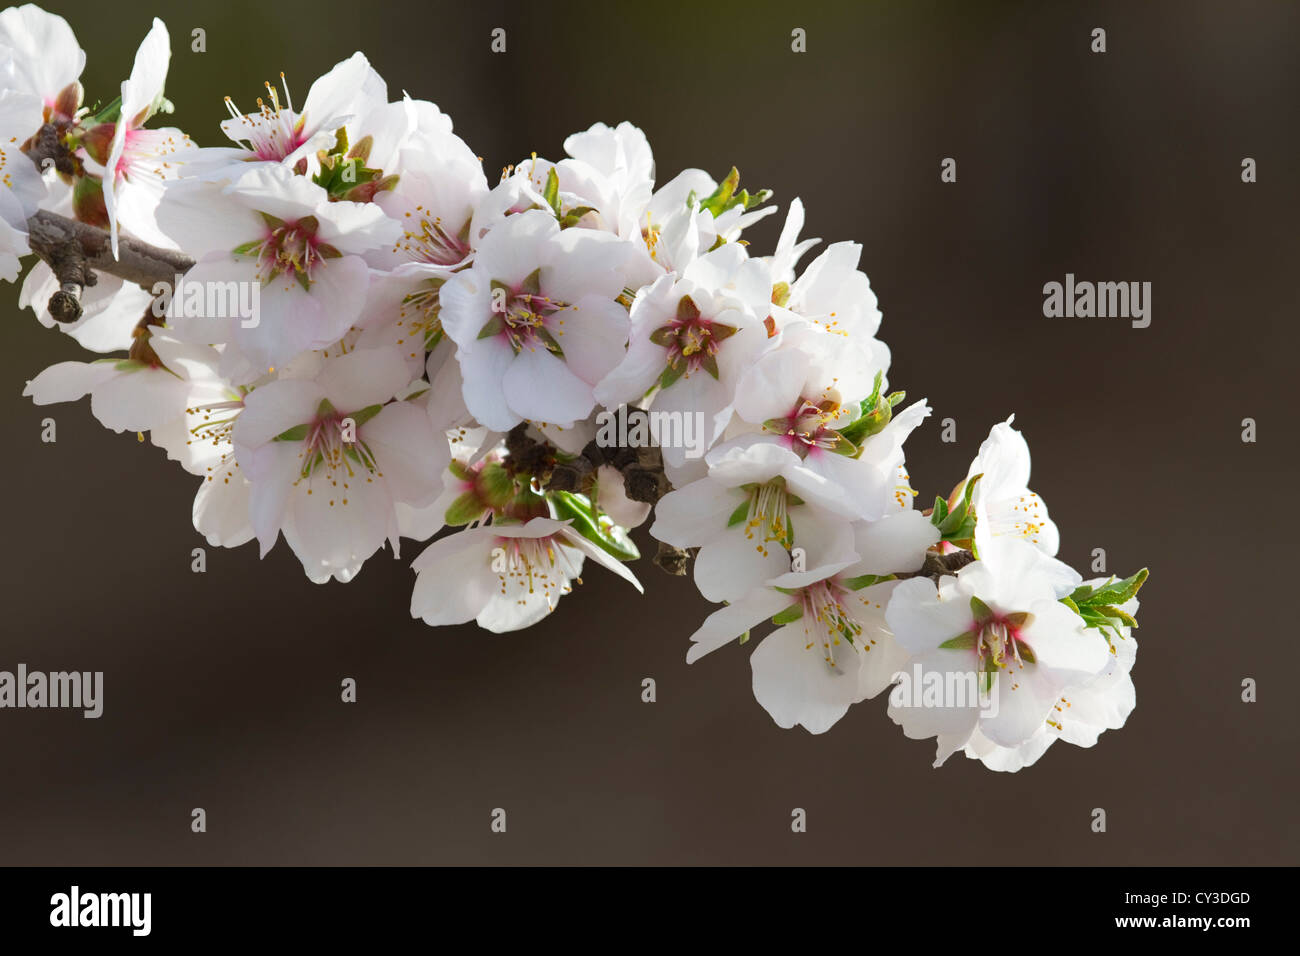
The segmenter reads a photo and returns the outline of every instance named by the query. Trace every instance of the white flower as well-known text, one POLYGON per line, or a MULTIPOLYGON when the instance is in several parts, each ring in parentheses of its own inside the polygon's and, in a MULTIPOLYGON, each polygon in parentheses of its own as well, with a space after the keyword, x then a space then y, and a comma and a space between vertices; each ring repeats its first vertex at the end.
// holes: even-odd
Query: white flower
POLYGON ((832 493, 854 504, 854 516, 871 521, 902 508, 910 508, 913 493, 903 469, 905 439, 932 411, 924 399, 891 416, 887 423, 855 445, 840 433, 862 414, 861 403, 839 393, 837 386, 842 380, 861 395, 863 377, 876 366, 853 369, 854 361, 869 361, 849 347, 833 345, 838 340, 804 326, 792 326, 781 334, 796 343, 790 349, 782 346, 753 363, 737 385, 735 405, 743 420, 762 422, 761 429, 731 427, 732 437, 718 448, 746 448, 766 443, 788 450, 799 458, 805 471, 836 490, 832 493), (848 364, 837 367, 836 354, 848 357, 848 364))
POLYGON ((440 291, 442 327, 458 346, 456 354, 464 377, 465 403, 480 424, 504 432, 525 419, 568 427, 588 416, 594 408, 593 386, 617 364, 624 353, 628 332, 628 314, 615 300, 622 292, 629 246, 607 233, 578 229, 562 230, 552 214, 536 210, 511 215, 487 234, 476 249, 473 267, 449 279, 440 291))
POLYGON ((589 557, 634 585, 640 593, 643 589, 624 565, 571 529, 568 523, 538 516, 523 524, 496 524, 475 526, 440 539, 428 546, 411 566, 418 573, 411 600, 411 614, 431 625, 454 625, 474 620, 485 629, 500 633, 527 628, 551 613, 581 573, 584 557, 589 557))
POLYGON ((362 254, 392 241, 400 227, 372 203, 329 202, 321 187, 280 167, 262 164, 249 169, 236 182, 223 188, 200 182, 170 191, 158 215, 169 218, 172 236, 199 261, 184 277, 183 286, 199 295, 176 293, 168 307, 167 322, 177 336, 190 341, 224 344, 223 374, 237 384, 248 383, 309 350, 321 350, 339 341, 361 314, 371 276, 362 254), (215 288, 257 293, 257 316, 244 316, 227 307, 222 314, 208 314, 204 293, 215 288))
POLYGON ((154 330, 147 341, 151 355, 147 361, 129 358, 108 358, 89 363, 69 361, 50 366, 27 384, 23 393, 39 405, 75 401, 90 394, 92 414, 106 427, 118 432, 129 431, 144 432, 163 426, 184 416, 193 388, 192 376, 207 374, 214 352, 205 346, 177 342, 160 330, 154 330))
POLYGON ((1013 415, 1004 422, 994 425, 968 470, 968 478, 983 474, 972 493, 972 502, 977 518, 975 537, 976 548, 982 554, 987 542, 1000 536, 1025 540, 1049 556, 1055 556, 1059 547, 1059 531, 1050 519, 1045 502, 1028 487, 1031 463, 1028 446, 1022 434, 1012 427, 1013 415))
POLYGON ((850 705, 883 691, 906 658, 885 625, 884 608, 899 581, 880 579, 921 566, 925 551, 939 539, 937 529, 920 513, 908 510, 873 523, 859 523, 821 551, 826 560, 803 571, 789 571, 774 578, 737 601, 713 613, 693 635, 687 662, 695 661, 746 632, 770 616, 781 626, 766 637, 750 656, 755 697, 781 728, 803 725, 810 733, 823 733, 844 715, 850 705))
MULTIPOLYGON (((631 309, 631 332, 626 356, 598 385, 595 398, 608 408, 639 401, 657 382, 659 389, 653 401, 655 411, 703 416, 705 447, 711 447, 723 433, 731 417, 736 384, 746 367, 768 346, 768 335, 763 323, 770 300, 770 282, 765 262, 748 258, 742 245, 729 243, 695 260, 680 277, 668 274, 638 292, 631 309)), ((671 445, 662 449, 670 479, 677 480, 671 470, 685 464, 686 449, 671 445)))
MULTIPOLYGON (((1080 685, 1064 689, 1054 704, 1044 723, 1028 740, 1016 747, 999 746, 977 730, 965 747, 967 757, 981 760, 989 769, 1012 772, 1033 764, 1057 739, 1085 749, 1095 746, 1101 733, 1109 729, 1121 729, 1136 704, 1136 695, 1131 673, 1136 658, 1137 644, 1130 627, 1120 625, 1103 635, 1108 642, 1110 658, 1104 669, 1096 676, 1080 685)), ((1139 603, 1135 597, 1118 606, 1127 613, 1135 616, 1139 603)), ((1093 586, 1103 584, 1105 579, 1098 578, 1084 583, 1093 586)))
POLYGON ((625 239, 640 239, 644 212, 650 201, 654 182, 654 161, 650 146, 642 130, 628 122, 623 122, 612 128, 603 123, 596 123, 586 131, 568 136, 563 145, 570 158, 556 164, 561 188, 579 197, 598 212, 606 229, 625 239))
POLYGON ((231 118, 222 122, 221 128, 228 138, 239 145, 239 149, 210 148, 191 164, 192 174, 221 178, 239 174, 238 163, 275 163, 306 173, 318 172, 317 150, 333 146, 335 132, 351 118, 363 116, 387 103, 387 85, 359 51, 312 83, 300 112, 295 110, 286 84, 284 90, 285 102, 281 104, 279 92, 268 82, 266 100, 259 100, 259 111, 244 115, 227 96, 226 103, 231 118))
POLYGON ((708 475, 666 494, 656 505, 652 536, 678 548, 700 547, 694 562, 694 581, 703 595, 711 601, 735 601, 766 580, 776 577, 789 568, 789 551, 797 541, 807 555, 814 542, 831 538, 834 527, 855 518, 857 507, 838 487, 807 469, 795 453, 774 444, 764 443, 745 446, 718 446, 707 455, 708 475))
POLYGON ((373 348, 321 359, 314 377, 284 378, 256 388, 248 395, 234 425, 232 439, 237 460, 251 484, 250 512, 263 556, 273 546, 281 530, 312 581, 351 580, 364 561, 388 540, 397 552, 399 535, 395 507, 399 501, 417 507, 431 502, 440 489, 439 477, 449 458, 445 441, 432 429, 426 410, 410 402, 390 401, 410 380, 407 367, 395 350, 373 348))
POLYGON ((170 58, 170 38, 164 23, 155 17, 152 27, 137 52, 131 75, 121 86, 121 114, 115 125, 111 148, 103 177, 104 202, 109 220, 113 254, 118 257, 119 225, 148 243, 164 246, 173 245, 155 222, 155 211, 163 195, 164 181, 178 176, 178 166, 196 148, 185 134, 177 128, 143 129, 144 125, 161 107, 170 58))
POLYGON ((911 657, 902 673, 915 683, 947 688, 941 698, 922 702, 899 691, 891 696, 890 715, 910 738, 938 737, 936 766, 954 751, 965 747, 976 731, 1000 746, 1017 747, 1039 731, 1063 689, 1090 680, 1106 666, 1109 657, 1106 641, 1059 600, 1079 584, 1079 576, 1067 566, 1020 541, 1004 538, 992 540, 979 559, 935 585, 925 578, 906 580, 895 590, 885 614, 890 628, 911 657))

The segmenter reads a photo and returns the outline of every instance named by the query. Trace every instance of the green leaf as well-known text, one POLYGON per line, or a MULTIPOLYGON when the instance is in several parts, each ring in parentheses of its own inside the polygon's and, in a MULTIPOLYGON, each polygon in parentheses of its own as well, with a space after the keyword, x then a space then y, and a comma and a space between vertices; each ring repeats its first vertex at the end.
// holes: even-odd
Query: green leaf
POLYGON ((1132 576, 1121 581, 1105 585, 1095 590, 1089 603, 1123 604, 1132 599, 1137 594, 1149 575, 1148 568, 1143 568, 1132 576))
POLYGON ((1029 645, 1022 641, 1016 641, 1016 647, 1020 657, 1024 661, 1030 663, 1037 663, 1035 654, 1029 645))
POLYGON ((1119 620, 1129 627, 1137 627, 1137 621, 1128 613, 1117 607, 1106 605, 1097 606, 1096 610, 1110 618, 1114 618, 1119 620))

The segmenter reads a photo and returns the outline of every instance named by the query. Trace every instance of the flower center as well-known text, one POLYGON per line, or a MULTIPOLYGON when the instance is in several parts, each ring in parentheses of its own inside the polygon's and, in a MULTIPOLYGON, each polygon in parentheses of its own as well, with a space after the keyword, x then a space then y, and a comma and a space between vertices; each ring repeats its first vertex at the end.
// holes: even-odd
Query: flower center
POLYGON ((527 596, 538 593, 542 594, 550 608, 554 608, 560 597, 572 591, 571 580, 581 584, 578 569, 565 552, 557 536, 552 535, 538 538, 499 537, 494 540, 493 567, 498 576, 502 595, 509 594, 509 584, 522 594, 516 600, 519 605, 527 604, 527 596))
POLYGON ((441 278, 431 278, 424 281, 417 290, 404 297, 398 312, 397 327, 403 331, 403 337, 397 341, 400 346, 409 338, 422 342, 424 351, 432 351, 442 339, 443 333, 440 317, 440 290, 446 280, 441 278))
POLYGON ((329 487, 324 489, 332 508, 337 503, 347 507, 352 486, 361 476, 367 484, 384 477, 367 445, 356 437, 356 420, 338 412, 323 401, 322 406, 314 420, 305 426, 306 432, 299 453, 301 465, 299 476, 294 482, 295 488, 303 481, 308 481, 307 494, 313 494, 315 481, 328 482, 329 487))
POLYGON ((853 451, 836 428, 843 408, 836 393, 828 388, 828 397, 815 401, 801 397, 789 414, 766 421, 763 425, 764 430, 784 437, 792 451, 804 459, 815 450, 834 451, 853 451))
POLYGON ((282 161, 306 142, 307 138, 304 134, 305 117, 295 113, 282 72, 281 81, 285 91, 286 106, 281 106, 277 91, 269 82, 265 84, 269 94, 270 104, 258 97, 258 113, 245 115, 236 107, 229 96, 225 97, 225 104, 235 124, 227 129, 227 133, 237 142, 245 143, 260 161, 282 161))
POLYGON ((539 287, 540 268, 531 274, 517 287, 495 280, 491 282, 493 316, 483 327, 478 337, 487 338, 496 335, 503 335, 517 355, 524 349, 534 350, 541 347, 563 358, 563 352, 557 340, 562 334, 563 319, 552 319, 556 314, 569 307, 567 303, 544 294, 539 287), (555 329, 548 327, 553 321, 555 329))
MULTIPOLYGON (((847 612, 842 602, 843 596, 849 593, 848 589, 832 578, 804 587, 800 593, 800 601, 803 611, 801 618, 807 640, 806 649, 811 649, 820 642, 826 662, 830 667, 836 667, 835 648, 845 641, 856 648, 855 639, 862 634, 863 626, 847 612)), ((861 650, 869 651, 875 641, 870 639, 862 644, 861 650)))
POLYGON ((254 255, 258 261, 258 278, 265 285, 282 275, 297 281, 305 289, 310 289, 314 273, 327 258, 337 258, 341 254, 333 247, 319 240, 317 234, 319 223, 315 216, 309 216, 289 223, 263 212, 262 216, 268 230, 265 238, 242 245, 234 250, 235 255, 254 255))
POLYGON ((719 377, 717 358, 721 343, 736 332, 738 328, 704 318, 690 296, 683 296, 679 303, 676 317, 650 334, 651 341, 667 350, 666 369, 661 379, 661 387, 667 387, 678 379, 703 369, 715 378, 719 377))
POLYGON ((468 242, 461 238, 469 224, 453 233, 439 216, 430 217, 429 211, 421 205, 416 207, 415 212, 406 214, 409 220, 419 216, 417 227, 406 229, 394 248, 394 252, 404 253, 413 261, 439 265, 452 266, 460 264, 471 251, 468 242))
POLYGON ((787 549, 793 544, 793 531, 787 509, 793 503, 786 489, 785 480, 779 476, 764 484, 753 486, 750 492, 749 506, 744 530, 747 538, 752 540, 759 536, 756 549, 766 557, 768 553, 768 544, 774 540, 787 549))

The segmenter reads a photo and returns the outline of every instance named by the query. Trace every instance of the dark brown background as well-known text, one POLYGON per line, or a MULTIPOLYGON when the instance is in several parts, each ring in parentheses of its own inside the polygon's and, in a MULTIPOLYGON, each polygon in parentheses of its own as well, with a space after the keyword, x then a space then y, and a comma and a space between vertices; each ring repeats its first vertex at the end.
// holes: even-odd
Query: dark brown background
MULTIPOLYGON (((205 1, 168 9, 155 3, 57 3, 89 52, 88 95, 111 99, 154 12, 167 18, 176 47, 169 86, 180 126, 214 145, 225 93, 251 109, 261 81, 286 70, 297 98, 333 63, 362 48, 391 86, 439 102, 491 171, 532 151, 558 158, 566 133, 627 117, 647 130, 662 182, 684 166, 740 167, 746 184, 805 199, 809 235, 858 240, 883 309, 895 384, 932 401, 936 415, 909 443, 909 469, 924 501, 959 478, 990 425, 1014 411, 1035 452, 1035 481, 1063 532, 1062 558, 1080 567, 1102 546, 1113 570, 1153 569, 1143 600, 1137 712, 1091 751, 1057 745, 1030 771, 1002 776, 961 758, 932 771, 932 744, 906 740, 878 699, 857 706, 825 736, 779 730, 752 697, 746 651, 733 646, 687 668, 687 637, 709 609, 689 584, 640 565, 646 598, 597 569, 545 624, 515 635, 428 628, 409 619, 410 559, 374 558, 350 586, 312 586, 283 542, 261 563, 253 548, 209 552, 206 576, 191 574, 193 480, 147 444, 100 429, 86 406, 57 408, 58 444, 39 442, 41 410, 19 396, 25 381, 51 362, 80 356, 75 343, 16 311, 16 288, 3 290, 11 335, 0 368, 6 523, 0 668, 105 670, 106 713, 96 722, 67 711, 0 711, 0 862, 13 864, 394 863, 1283 864, 1297 861, 1294 576, 1296 273, 1300 7, 1287 3, 888 4, 662 5, 280 4, 205 1), (1069 271, 1084 279, 1152 281, 1153 325, 1140 331, 1121 320, 1043 318, 1041 286, 1069 271), (509 29, 509 53, 488 52, 493 26, 509 29), (943 156, 958 158, 958 184, 939 183, 943 156), (1109 53, 1088 52, 1092 27, 1107 28, 1109 53), (339 682, 358 679, 359 704, 339 703, 339 682), (958 443, 940 443, 938 419, 957 419, 958 443), (1244 676, 1260 680, 1258 704, 1239 701, 1244 676), (488 832, 493 807, 509 811, 507 835, 488 832), (1259 183, 1240 183, 1242 157, 1259 161, 1259 183), (790 833, 791 807, 808 810, 808 833, 790 833), (190 833, 190 808, 207 809, 208 833, 190 833), (1109 833, 1090 832, 1091 808, 1108 810, 1109 833), (1259 443, 1240 442, 1244 416, 1259 420, 1259 443), (808 53, 790 53, 792 27, 808 30, 808 53), (189 52, 192 27, 206 28, 208 53, 189 52), (657 679, 658 703, 641 703, 640 681, 657 679)), ((752 234, 756 250, 770 250, 776 222, 752 234)))

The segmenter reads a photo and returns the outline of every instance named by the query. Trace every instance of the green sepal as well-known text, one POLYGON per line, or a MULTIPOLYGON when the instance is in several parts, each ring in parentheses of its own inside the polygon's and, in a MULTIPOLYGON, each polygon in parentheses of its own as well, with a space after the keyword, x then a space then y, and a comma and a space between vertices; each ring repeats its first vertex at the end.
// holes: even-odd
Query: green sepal
POLYGON ((749 501, 744 501, 735 509, 729 517, 727 524, 728 528, 732 527, 747 520, 749 512, 751 506, 749 501))
POLYGON ((359 427, 375 417, 384 407, 382 403, 367 406, 358 411, 352 413, 351 417, 355 425, 359 427))
POLYGON ((558 220, 562 217, 559 196, 559 189, 558 172, 553 165, 548 173, 542 196, 558 220))
POLYGON ((504 331, 506 327, 504 319, 500 313, 493 313, 492 317, 485 323, 477 336, 478 340, 492 337, 498 335, 504 331))
POLYGON ((803 615, 803 608, 801 604, 796 603, 789 606, 771 618, 772 625, 782 626, 793 622, 800 619, 803 615))
POLYGON ((685 362, 680 362, 676 364, 667 366, 661 374, 659 381, 659 388, 664 389, 669 387, 682 377, 686 370, 686 366, 685 362))
POLYGON ((485 505, 473 491, 467 491, 458 496, 447 509, 444 516, 445 523, 450 526, 463 526, 480 518, 487 509, 485 505))
POLYGON ((289 428, 274 437, 272 441, 304 441, 308 436, 310 425, 306 423, 289 428))
POLYGON ((968 631, 941 643, 938 647, 944 649, 967 650, 975 649, 977 638, 975 631, 968 631))

